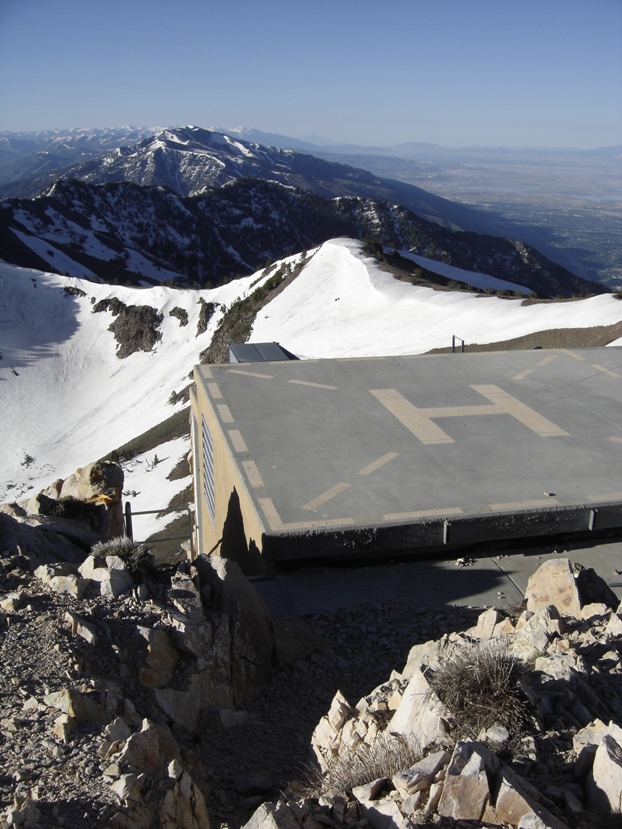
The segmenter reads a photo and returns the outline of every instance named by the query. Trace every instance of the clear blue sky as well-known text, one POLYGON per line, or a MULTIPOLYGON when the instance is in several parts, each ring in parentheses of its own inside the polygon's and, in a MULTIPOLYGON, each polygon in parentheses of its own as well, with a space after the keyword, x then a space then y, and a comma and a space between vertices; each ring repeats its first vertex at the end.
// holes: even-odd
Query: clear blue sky
POLYGON ((244 126, 297 137, 322 135, 338 141, 385 146, 408 141, 428 141, 448 146, 495 145, 596 147, 622 143, 622 0, 0 0, 0 129, 13 131, 130 125, 244 126))

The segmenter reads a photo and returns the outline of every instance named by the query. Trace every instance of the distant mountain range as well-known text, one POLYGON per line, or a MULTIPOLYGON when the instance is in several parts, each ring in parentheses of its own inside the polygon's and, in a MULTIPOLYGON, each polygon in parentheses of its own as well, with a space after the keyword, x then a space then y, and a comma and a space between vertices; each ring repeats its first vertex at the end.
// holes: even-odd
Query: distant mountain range
POLYGON ((136 283, 177 279, 205 286, 261 266, 264 260, 319 244, 335 236, 370 237, 384 244, 413 251, 465 269, 482 271, 547 295, 601 292, 603 287, 576 276, 520 242, 521 228, 500 217, 453 202, 412 185, 381 177, 349 165, 192 126, 171 129, 125 128, 117 130, 76 130, 65 133, 0 134, 0 253, 7 262, 64 273, 136 283))
MULTIPOLYGON (((414 185, 383 177, 335 160, 329 161, 309 154, 315 145, 292 141, 304 145, 304 153, 191 126, 172 129, 125 128, 117 130, 72 131, 62 134, 46 132, 33 135, 0 133, 0 197, 34 198, 61 176, 97 184, 126 181, 144 186, 164 186, 182 196, 199 195, 207 189, 244 176, 273 180, 304 189, 325 197, 358 196, 400 204, 425 219, 453 229, 521 239, 521 226, 489 213, 442 198, 414 185)), ((287 143, 286 137, 239 128, 241 133, 287 143)), ((316 152, 334 152, 334 147, 315 147, 316 152)), ((358 151, 378 152, 383 148, 362 148, 358 151)), ((353 147, 339 145, 341 153, 349 152, 353 147)), ((416 144, 412 147, 436 146, 416 144)))

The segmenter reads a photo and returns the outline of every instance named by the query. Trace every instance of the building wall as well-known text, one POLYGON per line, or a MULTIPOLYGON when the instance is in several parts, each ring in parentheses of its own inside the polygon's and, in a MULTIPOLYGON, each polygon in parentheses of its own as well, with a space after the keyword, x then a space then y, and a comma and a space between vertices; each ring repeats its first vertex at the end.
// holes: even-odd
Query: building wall
POLYGON ((199 553, 221 555, 236 561, 247 575, 262 574, 268 570, 262 554, 263 538, 263 525, 249 496, 245 482, 230 449, 202 378, 195 367, 194 373, 195 385, 191 391, 193 443, 197 531, 197 545, 199 553), (205 493, 205 487, 203 418, 212 438, 214 513, 213 521, 205 493))

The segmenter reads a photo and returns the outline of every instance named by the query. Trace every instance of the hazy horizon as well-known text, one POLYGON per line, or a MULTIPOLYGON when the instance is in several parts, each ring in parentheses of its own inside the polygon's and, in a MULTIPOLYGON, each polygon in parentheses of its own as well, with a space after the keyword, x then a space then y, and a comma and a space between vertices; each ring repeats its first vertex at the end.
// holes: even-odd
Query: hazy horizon
POLYGON ((319 0, 312 6, 289 0, 182 0, 173 6, 161 0, 109 0, 104 4, 70 0, 3 0, 0 6, 0 131, 22 132, 77 128, 104 128, 118 124, 177 125, 241 124, 260 131, 288 136, 325 136, 336 143, 386 147, 412 142, 434 143, 451 149, 474 146, 594 149, 622 144, 622 4, 617 0, 525 0, 500 3, 496 0, 390 0, 381 5, 375 0, 319 0))

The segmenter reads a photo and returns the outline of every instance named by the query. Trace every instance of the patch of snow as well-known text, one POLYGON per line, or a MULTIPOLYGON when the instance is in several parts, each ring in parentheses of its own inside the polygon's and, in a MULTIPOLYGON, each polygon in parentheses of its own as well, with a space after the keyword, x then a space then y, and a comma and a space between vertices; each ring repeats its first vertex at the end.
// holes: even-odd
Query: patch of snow
POLYGON ((418 265, 432 272, 452 280, 463 282, 479 289, 508 290, 528 295, 532 293, 531 289, 519 284, 510 282, 484 273, 469 271, 406 251, 400 251, 400 255, 414 262, 418 265))
POLYGON ((488 343, 507 340, 546 329, 585 327, 617 323, 622 320, 622 303, 608 294, 571 302, 545 303, 522 306, 523 300, 479 296, 466 292, 439 291, 398 281, 378 267, 374 261, 361 255, 361 243, 346 239, 338 239, 324 243, 292 284, 262 309, 255 321, 250 342, 277 341, 302 358, 359 357, 425 353, 433 348, 450 346, 453 334, 468 342, 488 343))
POLYGON ((64 253, 55 247, 53 243, 45 239, 24 233, 14 228, 13 231, 18 238, 44 261, 53 267, 64 272, 73 277, 82 277, 95 278, 95 273, 83 265, 73 260, 64 253))

